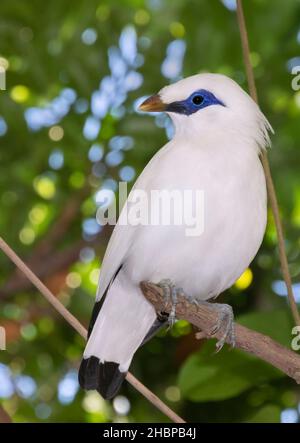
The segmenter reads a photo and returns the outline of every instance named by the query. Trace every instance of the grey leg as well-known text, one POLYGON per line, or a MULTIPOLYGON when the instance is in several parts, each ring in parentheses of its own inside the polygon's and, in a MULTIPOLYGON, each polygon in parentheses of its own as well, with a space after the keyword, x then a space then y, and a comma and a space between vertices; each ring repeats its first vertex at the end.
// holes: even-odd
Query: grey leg
POLYGON ((172 282, 170 279, 165 279, 160 281, 157 285, 163 290, 163 296, 166 304, 171 300, 172 305, 170 313, 168 319, 170 326, 174 326, 173 325, 176 319, 176 310, 177 298, 180 293, 183 290, 180 288, 176 288, 176 287, 172 282))
POLYGON ((157 283, 157 284, 163 291, 163 297, 166 304, 170 299, 171 297, 171 288, 174 286, 171 280, 169 279, 164 279, 157 283))

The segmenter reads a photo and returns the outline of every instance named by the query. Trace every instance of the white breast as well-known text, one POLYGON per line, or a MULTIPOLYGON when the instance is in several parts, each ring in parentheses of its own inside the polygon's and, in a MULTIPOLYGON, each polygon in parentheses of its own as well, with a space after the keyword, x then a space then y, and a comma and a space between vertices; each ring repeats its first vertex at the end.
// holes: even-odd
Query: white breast
POLYGON ((233 146, 229 140, 220 150, 216 144, 203 141, 197 145, 187 145, 185 141, 174 140, 168 144, 148 166, 139 179, 137 186, 148 191, 152 189, 166 189, 170 190, 199 189, 204 191, 204 231, 200 236, 194 237, 186 236, 186 226, 135 226, 130 248, 126 255, 124 270, 130 279, 137 284, 142 280, 158 281, 168 278, 188 293, 200 299, 208 299, 217 295, 232 285, 254 258, 262 241, 266 224, 266 189, 263 171, 256 150, 233 146))

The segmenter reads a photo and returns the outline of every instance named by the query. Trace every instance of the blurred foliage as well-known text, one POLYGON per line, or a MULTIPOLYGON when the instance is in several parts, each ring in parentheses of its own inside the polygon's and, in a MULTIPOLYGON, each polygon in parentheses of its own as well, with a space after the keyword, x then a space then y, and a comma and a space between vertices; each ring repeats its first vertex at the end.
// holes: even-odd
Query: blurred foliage
MULTIPOLYGON (((86 325, 92 309, 100 262, 111 231, 101 228, 95 222, 96 211, 103 199, 102 190, 115 189, 118 179, 127 180, 130 185, 159 147, 163 145, 172 131, 165 116, 141 116, 135 111, 137 98, 156 92, 170 81, 202 71, 226 73, 247 89, 233 1, 177 0, 103 0, 75 1, 2 0, 0 8, 0 65, 6 69, 7 91, 0 91, 0 174, 1 200, 0 232, 66 306, 86 325)), ((7 350, 0 353, 0 406, 16 421, 162 421, 167 420, 126 383, 113 403, 106 402, 93 392, 85 393, 78 389, 76 373, 84 345, 83 341, 15 270, 8 259, 1 254, 0 324, 7 329, 7 350)), ((211 422, 299 421, 299 390, 292 381, 261 361, 235 350, 214 355, 213 344, 197 342, 191 327, 180 320, 171 331, 163 331, 136 354, 131 371, 188 421, 211 422)), ((270 158, 285 227, 287 251, 297 299, 300 300, 300 208, 299 141, 300 93, 291 88, 291 67, 300 64, 300 3, 293 0, 280 1, 254 0, 244 3, 252 51, 251 56, 262 108, 275 130, 270 158)), ((234 287, 219 298, 230 303, 240 321, 289 345, 292 324, 279 265, 274 225, 271 214, 265 241, 255 261, 234 287)))

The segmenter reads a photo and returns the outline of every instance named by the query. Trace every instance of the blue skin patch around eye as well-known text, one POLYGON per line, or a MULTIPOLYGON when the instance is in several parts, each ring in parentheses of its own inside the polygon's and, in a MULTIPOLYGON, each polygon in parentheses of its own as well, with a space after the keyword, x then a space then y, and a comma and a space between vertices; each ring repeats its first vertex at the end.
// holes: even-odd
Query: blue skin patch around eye
POLYGON ((186 99, 181 101, 176 101, 167 105, 166 110, 168 112, 172 112, 186 115, 190 115, 206 107, 213 105, 220 105, 225 107, 225 104, 214 96, 215 95, 210 92, 201 88, 200 90, 196 91, 192 94, 186 99))

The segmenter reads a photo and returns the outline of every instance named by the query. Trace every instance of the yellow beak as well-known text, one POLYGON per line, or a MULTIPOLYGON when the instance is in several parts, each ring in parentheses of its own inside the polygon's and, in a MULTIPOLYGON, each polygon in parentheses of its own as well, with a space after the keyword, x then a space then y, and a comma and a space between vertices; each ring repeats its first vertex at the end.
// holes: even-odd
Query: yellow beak
POLYGON ((159 95, 153 95, 147 99, 140 105, 138 109, 141 111, 150 112, 161 112, 166 110, 166 104, 162 102, 159 95))

